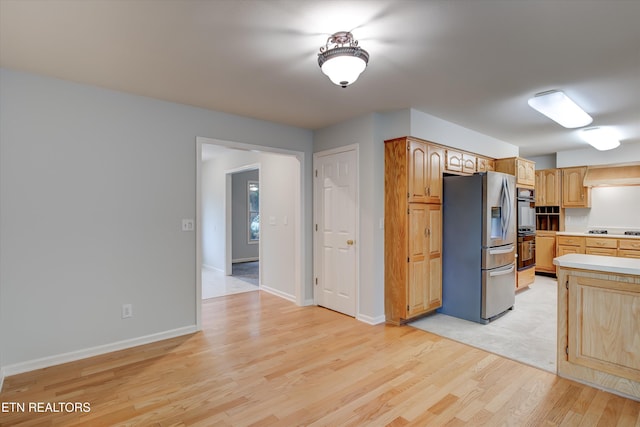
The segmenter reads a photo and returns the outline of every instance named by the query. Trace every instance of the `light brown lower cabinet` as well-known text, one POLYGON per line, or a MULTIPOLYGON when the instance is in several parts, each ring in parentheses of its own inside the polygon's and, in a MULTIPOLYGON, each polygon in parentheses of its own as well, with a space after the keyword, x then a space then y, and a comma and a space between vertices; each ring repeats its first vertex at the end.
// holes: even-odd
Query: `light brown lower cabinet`
POLYGON ((396 223, 385 227, 385 315, 387 323, 400 324, 441 307, 442 299, 442 205, 436 204, 410 203, 406 213, 397 219, 396 223))
POLYGON ((640 317, 640 277, 609 272, 589 271, 563 267, 558 267, 558 346, 557 351, 558 375, 584 382, 640 400, 640 317))
POLYGON ((532 267, 524 270, 517 271, 516 278, 516 290, 519 290, 525 288, 534 283, 535 279, 535 269, 536 268, 532 267))
POLYGON ((640 258, 640 239, 620 239, 619 243, 617 256, 621 257, 636 258, 640 258))
POLYGON ((537 231, 535 241, 536 253, 535 268, 536 272, 554 273, 557 271, 553 261, 556 255, 556 233, 552 231, 537 231))

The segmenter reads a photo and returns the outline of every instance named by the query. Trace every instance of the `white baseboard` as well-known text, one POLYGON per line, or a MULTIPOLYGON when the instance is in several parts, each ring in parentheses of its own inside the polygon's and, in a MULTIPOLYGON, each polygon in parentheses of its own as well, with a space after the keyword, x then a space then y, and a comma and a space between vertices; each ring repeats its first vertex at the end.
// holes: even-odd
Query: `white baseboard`
POLYGON ((223 269, 208 265, 204 264, 203 263, 202 267, 207 270, 214 271, 216 271, 224 273, 224 271, 223 269))
POLYGON ((315 302, 316 301, 312 298, 310 299, 306 299, 308 300, 303 301, 302 305, 305 306, 309 306, 316 305, 315 302))
POLYGON ((296 299, 294 295, 291 295, 276 289, 260 284, 259 289, 262 291, 264 291, 282 298, 292 302, 296 304, 296 299))
POLYGON ((176 337, 197 332, 197 325, 193 325, 166 331, 121 341, 66 353, 32 360, 9 365, 3 367, 4 375, 1 377, 14 375, 39 369, 100 355, 133 347, 176 337))
POLYGON ((356 319, 363 322, 371 325, 375 325, 383 323, 387 320, 386 319, 385 315, 381 315, 376 317, 367 316, 369 315, 357 314, 356 319))
POLYGON ((232 259, 232 263, 237 263, 250 262, 259 261, 259 258, 257 257, 249 257, 251 258, 246 258, 232 259))

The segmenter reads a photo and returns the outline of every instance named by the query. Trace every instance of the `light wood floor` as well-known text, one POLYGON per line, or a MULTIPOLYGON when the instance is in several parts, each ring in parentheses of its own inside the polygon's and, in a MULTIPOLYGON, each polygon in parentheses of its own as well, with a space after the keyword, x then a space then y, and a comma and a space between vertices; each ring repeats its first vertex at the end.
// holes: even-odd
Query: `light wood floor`
POLYGON ((327 426, 389 426, 485 425, 530 426, 551 425, 594 426, 640 426, 640 403, 559 378, 552 374, 406 326, 370 326, 328 310, 315 307, 300 307, 264 292, 253 292, 206 300, 203 306, 203 332, 7 378, 0 398, 1 402, 90 402, 91 412, 83 414, 42 414, 0 413, 0 425, 147 425, 170 426, 178 425, 287 426, 302 425, 327 426))

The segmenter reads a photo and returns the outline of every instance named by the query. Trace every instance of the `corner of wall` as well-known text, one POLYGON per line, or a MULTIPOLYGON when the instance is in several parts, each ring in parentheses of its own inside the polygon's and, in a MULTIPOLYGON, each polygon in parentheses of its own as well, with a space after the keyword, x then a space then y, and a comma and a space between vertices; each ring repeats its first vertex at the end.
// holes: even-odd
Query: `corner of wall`
POLYGON ((371 325, 375 325, 383 323, 387 320, 386 319, 385 315, 376 316, 374 317, 366 315, 359 313, 356 317, 356 319, 360 321, 371 325))

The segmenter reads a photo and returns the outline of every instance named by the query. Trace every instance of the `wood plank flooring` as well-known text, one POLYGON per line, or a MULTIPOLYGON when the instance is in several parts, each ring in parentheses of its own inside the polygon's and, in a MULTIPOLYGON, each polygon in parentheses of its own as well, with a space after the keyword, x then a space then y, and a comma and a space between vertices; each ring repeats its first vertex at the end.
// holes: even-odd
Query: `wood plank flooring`
POLYGON ((207 300, 203 305, 203 332, 6 378, 0 402, 89 402, 90 413, 22 413, 17 411, 0 413, 0 426, 88 425, 227 426, 439 426, 483 425, 530 426, 640 426, 640 403, 557 377, 552 374, 407 326, 371 326, 323 308, 301 307, 264 292, 252 292, 207 300))

